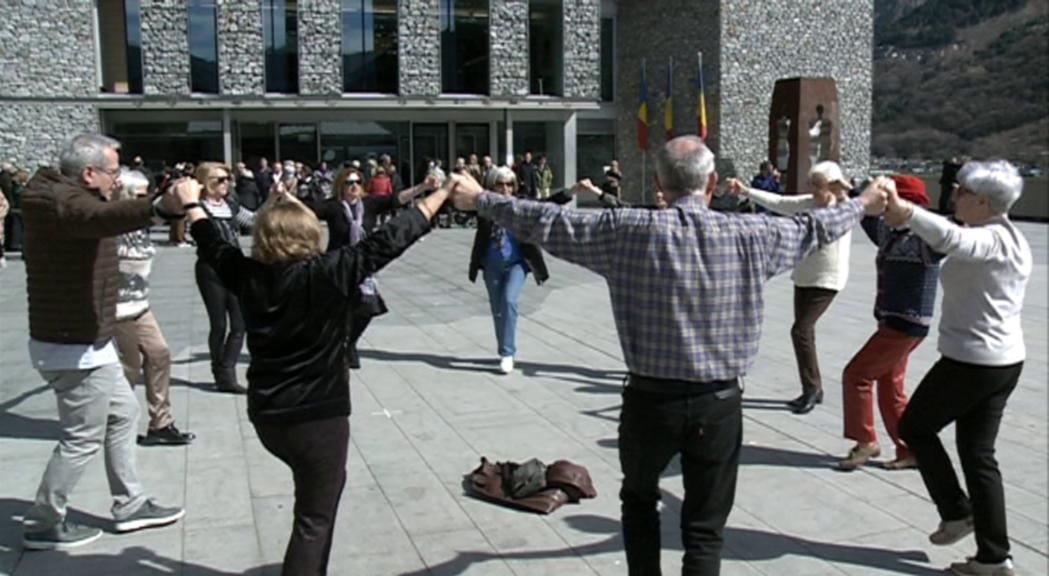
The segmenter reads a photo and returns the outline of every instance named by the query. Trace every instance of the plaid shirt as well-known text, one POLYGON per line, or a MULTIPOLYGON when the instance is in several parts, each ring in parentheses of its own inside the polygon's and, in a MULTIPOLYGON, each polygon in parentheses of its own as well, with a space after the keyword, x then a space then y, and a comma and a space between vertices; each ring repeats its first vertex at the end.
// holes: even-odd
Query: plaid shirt
POLYGON ((604 277, 608 282, 616 327, 629 372, 648 377, 703 382, 744 376, 757 354, 763 316, 763 284, 773 276, 793 267, 815 250, 836 240, 858 223, 864 212, 858 199, 790 217, 726 214, 709 210, 699 196, 683 197, 667 210, 629 209, 583 211, 485 193, 478 202, 478 213, 509 229, 520 241, 539 245, 551 254, 584 267, 604 277))

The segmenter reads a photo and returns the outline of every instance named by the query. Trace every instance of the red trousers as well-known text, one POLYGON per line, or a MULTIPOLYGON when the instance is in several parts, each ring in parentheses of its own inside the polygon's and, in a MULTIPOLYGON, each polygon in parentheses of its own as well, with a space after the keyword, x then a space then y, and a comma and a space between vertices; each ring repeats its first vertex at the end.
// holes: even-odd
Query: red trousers
POLYGON ((905 390, 905 376, 909 355, 923 341, 922 337, 910 336, 891 328, 880 326, 876 332, 850 361, 843 373, 844 425, 844 436, 859 443, 872 443, 877 441, 877 434, 874 427, 873 388, 877 382, 879 406, 884 424, 896 448, 896 458, 908 457, 907 447, 901 440, 898 433, 898 423, 907 405, 908 399, 905 390))

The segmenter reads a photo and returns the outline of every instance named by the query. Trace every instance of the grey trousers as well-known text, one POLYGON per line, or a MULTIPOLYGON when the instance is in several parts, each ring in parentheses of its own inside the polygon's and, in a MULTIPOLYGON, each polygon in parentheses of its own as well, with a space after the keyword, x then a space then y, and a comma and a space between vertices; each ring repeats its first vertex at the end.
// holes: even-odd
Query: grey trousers
POLYGON ((55 392, 62 437, 53 452, 42 479, 33 506, 25 516, 26 523, 35 529, 45 529, 64 520, 68 498, 89 461, 104 447, 107 479, 114 502, 111 513, 119 521, 136 512, 146 499, 137 475, 135 459, 137 424, 140 408, 119 362, 97 368, 82 370, 40 370, 41 374, 55 392))

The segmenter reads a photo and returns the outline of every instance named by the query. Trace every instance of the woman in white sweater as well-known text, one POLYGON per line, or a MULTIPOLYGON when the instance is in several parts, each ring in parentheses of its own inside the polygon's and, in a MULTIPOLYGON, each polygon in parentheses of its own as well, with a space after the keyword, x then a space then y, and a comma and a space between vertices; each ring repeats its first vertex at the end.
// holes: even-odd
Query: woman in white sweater
POLYGON ((947 255, 939 277, 944 291, 938 345, 942 356, 920 383, 902 417, 898 431, 917 458, 922 477, 942 520, 930 539, 936 545, 951 545, 975 530, 976 556, 950 566, 955 575, 1013 575, 1001 474, 994 456, 996 438, 1005 405, 1020 377, 1025 357, 1021 315, 1026 285, 1032 270, 1032 256, 1029 244, 1008 217, 1008 211, 1022 193, 1023 181, 1015 167, 1004 161, 967 163, 958 174, 959 185, 954 192, 956 224, 899 198, 892 190, 886 220, 892 226, 907 226, 934 250, 947 255), (956 445, 970 496, 966 497, 937 433, 952 422, 956 422, 956 445))
MULTIPOLYGON (((851 240, 851 232, 847 232, 837 241, 811 254, 794 269, 792 277, 795 286, 794 299, 794 322, 791 333, 803 394, 788 403, 794 413, 803 414, 810 412, 824 398, 815 341, 815 324, 831 304, 837 293, 845 287, 848 277, 851 240)), ((785 196, 748 187, 738 180, 730 179, 729 188, 736 195, 746 197, 757 204, 779 214, 792 214, 832 205, 844 199, 851 188, 836 162, 826 161, 814 165, 809 172, 808 183, 809 193, 792 196, 785 196)))

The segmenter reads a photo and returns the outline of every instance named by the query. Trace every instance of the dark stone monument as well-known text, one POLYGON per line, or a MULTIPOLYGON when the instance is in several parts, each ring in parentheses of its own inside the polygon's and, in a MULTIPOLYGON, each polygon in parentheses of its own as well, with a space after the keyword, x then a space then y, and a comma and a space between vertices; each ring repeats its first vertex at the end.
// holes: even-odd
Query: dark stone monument
POLYGON ((781 173, 785 191, 790 194, 803 193, 806 187, 807 174, 812 165, 825 160, 840 162, 840 114, 835 80, 828 78, 791 78, 776 81, 771 102, 769 121, 769 158, 781 173))

